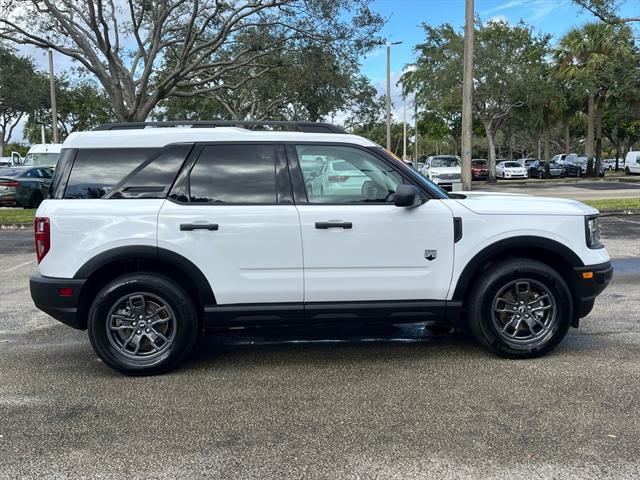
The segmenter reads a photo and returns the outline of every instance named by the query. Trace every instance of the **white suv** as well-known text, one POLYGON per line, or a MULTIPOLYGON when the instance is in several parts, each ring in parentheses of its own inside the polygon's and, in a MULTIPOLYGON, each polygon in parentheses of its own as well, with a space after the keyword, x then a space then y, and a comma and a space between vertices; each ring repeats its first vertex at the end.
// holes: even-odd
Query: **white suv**
POLYGON ((189 353, 203 331, 242 327, 320 323, 441 322, 470 331, 483 346, 500 355, 515 358, 539 356, 549 351, 592 309, 595 297, 605 288, 612 274, 609 256, 599 240, 598 211, 577 201, 526 196, 473 193, 449 195, 370 141, 324 124, 269 124, 274 130, 260 131, 214 122, 183 128, 143 128, 149 124, 108 125, 91 132, 74 133, 65 141, 50 194, 37 211, 35 234, 39 273, 30 278, 32 299, 40 309, 74 328, 87 329, 95 351, 108 366, 128 374, 158 373, 172 368, 189 353), (323 174, 324 163, 345 162, 329 175, 359 177, 357 189, 310 189, 323 174))
POLYGON ((422 174, 434 183, 444 189, 452 190, 454 184, 461 184, 461 169, 460 160, 457 156, 443 155, 432 156, 427 159, 421 170, 422 174))

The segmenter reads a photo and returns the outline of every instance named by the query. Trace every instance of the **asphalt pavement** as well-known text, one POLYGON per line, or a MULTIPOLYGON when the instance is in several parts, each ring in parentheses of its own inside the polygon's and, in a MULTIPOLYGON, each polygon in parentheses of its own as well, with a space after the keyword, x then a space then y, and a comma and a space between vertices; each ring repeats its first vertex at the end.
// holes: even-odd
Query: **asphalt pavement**
POLYGON ((640 216, 603 218, 605 244, 614 258, 615 273, 611 286, 600 296, 593 311, 547 358, 512 362, 491 356, 464 335, 430 331, 419 325, 386 329, 240 333, 201 341, 193 358, 172 374, 146 378, 127 378, 106 368, 93 353, 85 333, 66 328, 32 307, 26 279, 35 268, 31 230, 0 230, 0 478, 96 478, 109 479, 230 478, 371 478, 620 479, 640 479, 640 216))

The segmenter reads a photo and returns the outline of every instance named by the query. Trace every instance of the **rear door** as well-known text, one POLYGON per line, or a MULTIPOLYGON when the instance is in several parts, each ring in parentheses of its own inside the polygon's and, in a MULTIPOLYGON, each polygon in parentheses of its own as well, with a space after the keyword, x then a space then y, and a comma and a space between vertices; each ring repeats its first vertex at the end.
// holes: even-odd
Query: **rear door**
POLYGON ((299 198, 296 186, 296 206, 300 215, 304 256, 305 303, 406 300, 445 300, 451 279, 454 237, 452 212, 442 201, 432 199, 417 208, 403 208, 394 206, 393 195, 399 184, 412 182, 402 175, 399 164, 395 169, 390 160, 384 160, 366 149, 347 145, 300 144, 289 146, 287 152, 292 162, 292 181, 305 190, 299 198), (349 164, 349 168, 342 166, 345 171, 357 171, 366 178, 357 190, 350 189, 315 192, 309 188, 308 164, 321 157, 327 162, 343 162, 349 164), (294 179, 298 175, 304 177, 298 182, 294 179))
POLYGON ((169 200, 164 203, 159 214, 158 229, 158 245, 184 256, 200 268, 210 283, 218 304, 253 304, 258 303, 303 302, 302 249, 298 213, 293 203, 284 147, 266 143, 249 143, 227 144, 218 143, 196 146, 187 165, 177 180, 169 200))

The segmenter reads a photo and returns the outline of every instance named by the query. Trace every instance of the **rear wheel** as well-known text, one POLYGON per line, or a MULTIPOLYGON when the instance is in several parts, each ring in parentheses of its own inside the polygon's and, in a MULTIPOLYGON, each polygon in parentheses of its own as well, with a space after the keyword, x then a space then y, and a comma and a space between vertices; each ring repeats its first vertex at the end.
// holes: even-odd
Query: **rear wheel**
POLYGON ((468 307, 468 318, 470 330, 478 341, 489 350, 501 356, 511 358, 530 358, 544 355, 557 346, 567 333, 573 313, 573 301, 566 283, 558 273, 547 265, 537 261, 526 259, 510 259, 496 264, 480 278, 470 296, 468 307))
POLYGON ((195 343, 198 333, 198 321, 196 309, 190 296, 177 284, 163 276, 147 273, 136 273, 117 278, 106 285, 97 295, 89 311, 88 327, 89 337, 95 351, 102 361, 110 367, 125 374, 136 375, 145 375, 161 373, 172 369, 189 354, 195 343))

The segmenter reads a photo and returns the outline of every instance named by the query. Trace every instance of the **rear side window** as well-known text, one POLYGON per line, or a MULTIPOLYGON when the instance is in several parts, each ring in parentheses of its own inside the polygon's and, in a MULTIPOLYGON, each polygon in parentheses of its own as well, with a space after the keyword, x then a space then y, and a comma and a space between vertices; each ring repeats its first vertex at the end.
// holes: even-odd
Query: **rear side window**
POLYGON ((275 171, 275 147, 271 145, 250 144, 252 145, 212 145, 204 147, 189 175, 189 201, 196 203, 223 204, 277 204, 277 195, 275 171))
POLYGON ((102 198, 146 160, 150 158, 159 149, 89 149, 79 150, 69 177, 64 195, 65 199, 95 199, 102 198))

